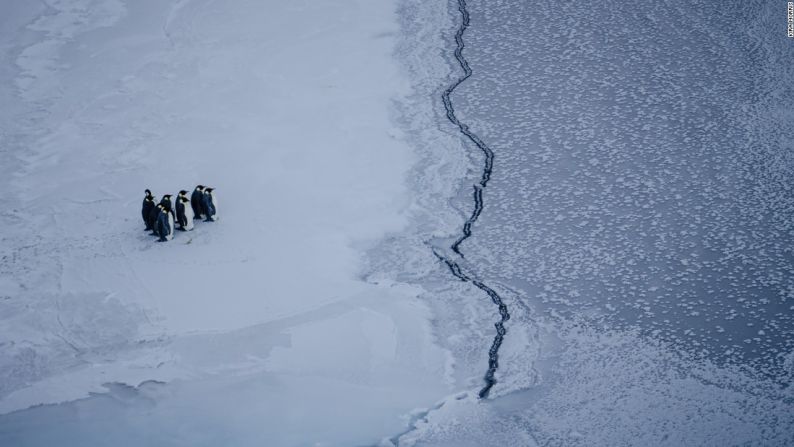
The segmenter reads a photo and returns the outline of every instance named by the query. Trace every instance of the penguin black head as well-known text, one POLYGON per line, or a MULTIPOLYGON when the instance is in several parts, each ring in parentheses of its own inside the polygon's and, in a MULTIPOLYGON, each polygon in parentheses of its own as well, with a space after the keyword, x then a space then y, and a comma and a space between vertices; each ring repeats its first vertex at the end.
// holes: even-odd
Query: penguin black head
POLYGON ((205 191, 209 193, 211 193, 215 188, 214 188, 209 187, 205 188, 205 191))
POLYGON ((145 195, 147 198, 151 198, 152 196, 152 194, 150 190, 148 189, 145 190, 145 195))
POLYGON ((170 201, 170 200, 172 196, 173 195, 168 194, 166 195, 165 196, 164 194, 163 199, 166 199, 170 201))
POLYGON ((179 192, 179 196, 185 196, 187 193, 188 192, 184 190, 180 190, 179 192))
POLYGON ((203 190, 205 187, 202 185, 197 185, 196 188, 198 190, 203 190))

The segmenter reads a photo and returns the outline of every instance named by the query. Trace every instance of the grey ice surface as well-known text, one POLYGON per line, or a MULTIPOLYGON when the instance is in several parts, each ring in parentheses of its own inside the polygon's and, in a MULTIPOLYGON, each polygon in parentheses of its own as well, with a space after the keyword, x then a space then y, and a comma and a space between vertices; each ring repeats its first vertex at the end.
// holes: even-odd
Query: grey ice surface
POLYGON ((790 378, 784 367, 785 355, 794 350, 794 126, 791 109, 794 99, 794 40, 785 36, 785 2, 744 1, 712 2, 657 1, 644 3, 599 0, 585 3, 558 2, 470 1, 471 26, 465 36, 465 54, 475 74, 452 95, 458 115, 497 153, 493 175, 485 195, 486 208, 475 229, 475 236, 462 245, 470 262, 481 267, 482 276, 512 286, 546 313, 588 315, 613 327, 633 327, 698 357, 744 365, 786 384, 790 378))
MULTIPOLYGON (((463 53, 474 74, 456 89, 451 98, 457 117, 495 152, 493 172, 483 195, 484 208, 469 237, 460 247, 467 272, 501 293, 511 312, 491 398, 471 406, 462 401, 446 401, 400 439, 400 446, 518 445, 523 446, 794 445, 794 324, 794 224, 793 161, 794 39, 786 38, 786 2, 759 1, 549 2, 470 0, 465 6, 470 17, 463 53)), ((465 220, 471 213, 471 184, 480 181, 482 152, 465 140, 473 166, 454 203, 465 220)), ((453 30, 447 31, 449 65, 455 68, 453 30)), ((459 0, 449 1, 449 13, 460 23, 459 0)), ((439 335, 450 336, 449 325, 440 324, 439 335)), ((442 115, 442 130, 453 128, 442 115)))

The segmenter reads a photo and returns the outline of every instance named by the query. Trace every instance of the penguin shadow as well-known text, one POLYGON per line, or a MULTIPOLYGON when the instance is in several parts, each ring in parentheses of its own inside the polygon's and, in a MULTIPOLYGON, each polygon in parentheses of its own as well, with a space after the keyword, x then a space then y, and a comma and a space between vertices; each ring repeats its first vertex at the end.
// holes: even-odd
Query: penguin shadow
POLYGON ((140 249, 145 250, 157 245, 167 243, 167 242, 176 243, 183 245, 190 245, 193 243, 194 237, 191 235, 182 234, 187 232, 185 232, 178 230, 174 233, 173 239, 167 240, 159 240, 157 234, 153 234, 148 229, 143 236, 139 238, 140 241, 146 243, 140 249))

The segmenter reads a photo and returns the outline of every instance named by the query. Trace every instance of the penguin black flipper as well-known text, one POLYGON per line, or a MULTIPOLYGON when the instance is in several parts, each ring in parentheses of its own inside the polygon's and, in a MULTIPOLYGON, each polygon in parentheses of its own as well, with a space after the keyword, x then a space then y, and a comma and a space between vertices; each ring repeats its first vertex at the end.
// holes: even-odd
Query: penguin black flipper
POLYGON ((165 241, 165 229, 163 223, 164 208, 162 205, 158 205, 156 209, 157 209, 157 214, 155 226, 155 234, 159 236, 158 241, 163 242, 165 241))
POLYGON ((190 201, 191 203, 191 207, 193 211, 194 217, 200 219, 204 213, 203 204, 203 199, 204 185, 197 185, 191 195, 190 201))
POLYGON ((158 206, 159 214, 157 218, 157 232, 159 236, 159 242, 165 242, 169 240, 173 237, 173 218, 170 212, 163 206, 158 206))
POLYGON ((205 213, 206 217, 205 222, 212 222, 217 220, 217 208, 216 201, 214 193, 214 188, 205 188, 203 195, 203 206, 205 213))
POLYGON ((143 200, 141 213, 145 226, 145 230, 147 231, 152 229, 151 221, 149 217, 151 210, 155 207, 154 198, 151 193, 147 188, 145 191, 145 196, 143 200))
POLYGON ((179 192, 177 199, 176 209, 177 213, 177 220, 180 226, 179 229, 182 231, 192 231, 194 227, 193 219, 194 221, 194 215, 191 200, 187 196, 187 191, 184 190, 179 192))
POLYGON ((152 232, 151 235, 157 235, 156 223, 160 212, 159 206, 159 205, 153 206, 148 216, 148 225, 152 232))
POLYGON ((184 231, 184 204, 178 199, 175 206, 176 206, 176 210, 177 222, 179 225, 179 229, 183 231, 184 231))

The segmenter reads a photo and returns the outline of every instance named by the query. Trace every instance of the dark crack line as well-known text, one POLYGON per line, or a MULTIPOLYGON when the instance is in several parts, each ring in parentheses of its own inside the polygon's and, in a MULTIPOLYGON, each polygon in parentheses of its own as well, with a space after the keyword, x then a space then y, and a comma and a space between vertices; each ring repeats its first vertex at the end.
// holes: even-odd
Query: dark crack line
POLYGON ((450 96, 456 88, 471 76, 473 72, 462 53, 465 46, 463 35, 470 23, 469 16, 465 0, 458 0, 458 8, 462 17, 461 23, 455 35, 456 48, 454 54, 456 59, 465 73, 442 92, 442 100, 446 111, 446 115, 450 122, 457 126, 460 132, 476 145, 483 153, 485 158, 481 178, 478 184, 473 185, 474 191, 475 208, 471 215, 464 224, 463 233, 451 247, 455 253, 463 257, 459 247, 462 242, 471 236, 471 228, 473 224, 477 220, 483 209, 482 189, 486 187, 492 173, 494 153, 478 136, 469 130, 468 125, 458 120, 450 96))
MULTIPOLYGON (((456 115, 450 96, 456 88, 472 75, 472 71, 467 61, 462 54, 465 47, 463 35, 469 25, 469 15, 465 0, 458 0, 458 8, 462 17, 461 23, 455 35, 456 48, 454 53, 455 57, 465 73, 442 92, 442 99, 448 120, 458 127, 459 131, 478 147, 484 154, 484 164, 481 177, 478 184, 473 185, 474 208, 471 215, 464 224, 461 236, 449 247, 463 259, 463 254, 460 250, 460 244, 472 235, 472 227, 479 217, 484 207, 483 190, 487 185, 492 172, 494 157, 494 153, 477 135, 470 131, 467 125, 459 121, 456 115)), ((498 308, 500 315, 500 320, 494 324, 497 332, 489 351, 489 366, 484 378, 485 385, 479 392, 479 398, 487 398, 492 387, 496 384, 495 373, 498 368, 499 350, 506 334, 505 322, 511 318, 507 307, 498 293, 480 281, 467 275, 456 261, 433 250, 435 256, 446 264, 453 276, 464 282, 469 282, 487 294, 498 308)))

